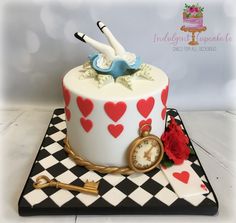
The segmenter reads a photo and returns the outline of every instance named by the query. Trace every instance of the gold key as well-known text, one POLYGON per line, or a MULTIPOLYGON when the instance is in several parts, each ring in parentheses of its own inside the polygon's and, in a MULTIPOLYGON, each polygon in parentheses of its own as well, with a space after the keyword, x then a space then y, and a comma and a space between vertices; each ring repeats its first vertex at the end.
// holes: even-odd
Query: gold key
POLYGON ((33 183, 33 187, 37 189, 40 189, 48 187, 54 187, 68 190, 81 192, 82 193, 86 193, 96 195, 98 195, 98 190, 99 182, 90 181, 86 180, 86 181, 83 186, 84 187, 73 185, 67 184, 60 182, 56 180, 50 180, 47 176, 43 175, 36 177, 36 181, 37 182, 33 183))

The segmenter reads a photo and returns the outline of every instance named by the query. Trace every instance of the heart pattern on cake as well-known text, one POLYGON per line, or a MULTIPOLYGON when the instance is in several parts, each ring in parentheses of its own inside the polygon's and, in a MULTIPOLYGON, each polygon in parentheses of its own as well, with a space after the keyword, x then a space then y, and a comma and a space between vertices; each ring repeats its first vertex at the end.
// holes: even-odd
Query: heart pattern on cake
POLYGON ((77 99, 77 104, 79 109, 84 117, 87 117, 92 111, 94 106, 92 101, 89 99, 85 99, 80 96, 78 96, 77 99))
POLYGON ((123 116, 125 112, 127 107, 125 103, 123 102, 116 102, 118 103, 110 102, 106 102, 104 106, 104 109, 109 118, 115 122, 116 122, 123 116))
POLYGON ((86 119, 83 117, 81 117, 80 120, 81 125, 86 132, 88 132, 92 129, 93 125, 93 123, 90 119, 86 119))
POLYGON ((162 90, 161 97, 162 103, 165 107, 167 101, 168 93, 169 86, 167 85, 165 89, 162 90))
MULTIPOLYGON (((151 125, 152 124, 152 120, 150 117, 149 119, 140 121, 139 124, 139 128, 140 128, 145 125, 151 125)), ((142 131, 150 131, 150 127, 148 126, 146 126, 142 128, 142 131)))
POLYGON ((185 171, 180 172, 182 173, 176 172, 175 172, 172 174, 173 176, 174 177, 180 181, 186 184, 188 183, 190 175, 189 172, 185 171))
POLYGON ((66 120, 69 121, 70 121, 71 115, 71 114, 70 110, 66 107, 65 107, 64 111, 65 109, 66 120))
POLYGON ((166 115, 166 105, 162 110, 161 114, 162 120, 164 120, 166 115))
POLYGON ((151 112, 154 106, 155 100, 153 97, 149 97, 149 98, 145 100, 146 99, 140 99, 137 104, 137 108, 140 114, 145 118, 147 118, 151 112))
POLYGON ((62 86, 63 90, 63 94, 66 107, 67 106, 69 105, 71 96, 70 93, 70 92, 63 84, 62 86))
POLYGON ((116 138, 122 133, 124 128, 123 125, 119 124, 115 125, 114 124, 110 124, 109 126, 108 124, 108 130, 111 135, 115 138, 116 138))
POLYGON ((162 90, 161 96, 161 100, 164 107, 162 110, 161 115, 163 121, 165 119, 166 111, 166 106, 168 94, 169 86, 168 84, 165 89, 162 90))

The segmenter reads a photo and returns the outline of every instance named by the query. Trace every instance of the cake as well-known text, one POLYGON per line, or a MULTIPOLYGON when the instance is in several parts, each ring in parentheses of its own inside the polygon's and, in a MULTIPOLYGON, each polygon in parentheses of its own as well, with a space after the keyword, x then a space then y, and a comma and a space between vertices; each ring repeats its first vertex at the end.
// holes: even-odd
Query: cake
POLYGON ((188 28, 198 29, 203 27, 203 14, 204 8, 202 7, 198 4, 193 4, 191 5, 185 4, 185 6, 183 10, 183 27, 188 28))
POLYGON ((141 58, 132 53, 127 52, 110 31, 101 21, 96 24, 109 41, 110 46, 99 42, 82 33, 74 33, 75 37, 95 48, 99 52, 89 56, 89 61, 70 70, 63 78, 63 92, 65 104, 65 108, 67 131, 67 139, 66 144, 73 150, 73 154, 77 155, 86 161, 95 165, 120 168, 129 166, 129 162, 127 156, 128 149, 133 140, 140 136, 140 129, 149 132, 160 139, 164 131, 165 127, 166 106, 169 84, 167 75, 160 69, 154 66, 148 64, 142 63, 141 58))

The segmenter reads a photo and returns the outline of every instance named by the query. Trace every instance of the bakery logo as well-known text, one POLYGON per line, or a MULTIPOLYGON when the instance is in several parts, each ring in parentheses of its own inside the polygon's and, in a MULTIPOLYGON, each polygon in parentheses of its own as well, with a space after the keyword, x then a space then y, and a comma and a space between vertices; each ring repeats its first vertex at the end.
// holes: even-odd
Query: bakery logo
POLYGON ((198 4, 199 3, 190 5, 185 3, 185 6, 183 12, 183 25, 181 28, 182 31, 191 33, 191 36, 192 38, 190 42, 187 43, 190 45, 197 45, 199 44, 197 40, 196 39, 195 34, 198 33, 202 32, 206 30, 206 26, 203 25, 203 15, 204 7, 202 7, 198 4))
POLYGON ((216 45, 219 43, 232 43, 232 38, 229 32, 226 33, 220 32, 216 34, 210 34, 210 28, 208 29, 204 21, 205 9, 204 7, 199 5, 198 3, 190 4, 185 3, 183 10, 181 13, 182 18, 181 21, 181 26, 178 21, 177 30, 173 32, 168 31, 164 33, 154 33, 153 43, 158 44, 169 44, 172 48, 173 51, 178 52, 184 51, 187 52, 212 51, 216 51, 217 49, 216 45))

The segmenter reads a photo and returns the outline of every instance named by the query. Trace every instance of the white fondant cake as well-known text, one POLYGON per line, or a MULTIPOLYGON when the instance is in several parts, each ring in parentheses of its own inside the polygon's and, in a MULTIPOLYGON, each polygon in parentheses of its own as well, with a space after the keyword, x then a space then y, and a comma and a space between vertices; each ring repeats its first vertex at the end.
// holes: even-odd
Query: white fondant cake
POLYGON ((164 131, 166 104, 168 92, 168 78, 166 74, 158 68, 149 65, 150 69, 149 74, 153 80, 147 80, 143 79, 132 81, 132 91, 118 82, 113 82, 99 88, 96 78, 89 78, 85 79, 81 78, 84 74, 85 70, 83 66, 76 67, 68 72, 63 79, 63 90, 65 101, 65 108, 67 127, 67 134, 69 142, 76 154, 91 162, 102 165, 115 166, 128 166, 127 155, 127 149, 130 144, 138 135, 139 127, 145 123, 151 124, 152 128, 151 133, 160 137, 164 131))

